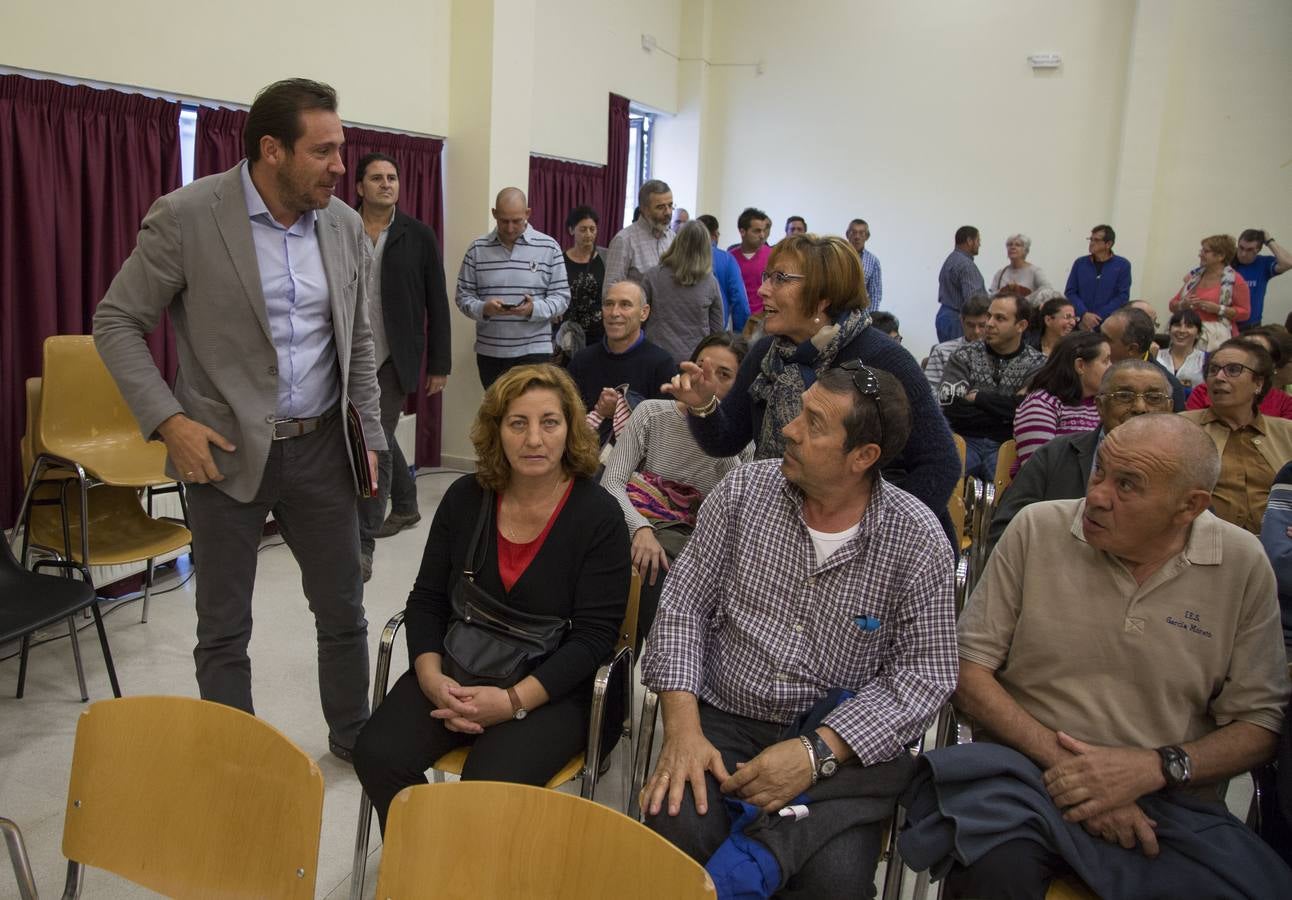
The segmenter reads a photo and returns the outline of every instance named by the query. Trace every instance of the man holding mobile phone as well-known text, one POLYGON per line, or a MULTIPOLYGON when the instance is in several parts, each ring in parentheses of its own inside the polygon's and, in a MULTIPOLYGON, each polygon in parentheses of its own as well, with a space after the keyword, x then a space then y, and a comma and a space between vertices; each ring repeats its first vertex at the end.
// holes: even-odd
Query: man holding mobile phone
POLYGON ((551 321, 565 312, 570 296, 563 255, 556 240, 531 228, 526 196, 519 188, 507 187, 498 193, 492 213, 497 228, 473 242, 466 252, 458 277, 455 300, 460 310, 477 321, 476 355, 481 382, 485 389, 512 366, 550 361, 553 351, 551 321))

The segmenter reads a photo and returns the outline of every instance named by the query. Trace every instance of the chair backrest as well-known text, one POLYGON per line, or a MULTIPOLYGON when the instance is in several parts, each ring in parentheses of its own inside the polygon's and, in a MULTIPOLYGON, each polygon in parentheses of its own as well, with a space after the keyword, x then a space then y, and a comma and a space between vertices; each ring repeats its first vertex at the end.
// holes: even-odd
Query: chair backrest
POLYGON ((1001 444, 998 451, 996 469, 994 479, 996 498, 998 503, 1006 488, 1012 483, 1011 470, 1017 457, 1017 445, 1015 439, 1010 439, 1001 444))
POLYGON ((525 785, 474 781, 414 786, 400 791, 390 806, 376 896, 380 898, 457 897, 480 900, 573 897, 669 898, 675 900, 717 896, 707 872, 686 854, 638 822, 597 803, 560 792, 525 785))
POLYGON ((244 712, 220 704, 187 698, 154 696, 99 701, 82 713, 77 729, 63 835, 63 851, 68 860, 105 869, 166 896, 314 897, 323 800, 323 778, 315 762, 272 726, 244 712))
POLYGON ((26 428, 20 442, 20 456, 24 479, 29 476, 38 451, 39 425, 39 408, 43 378, 37 377, 26 378, 26 428))
POLYGON ((633 567, 627 604, 621 625, 616 649, 624 647, 635 647, 637 637, 641 583, 640 576, 635 567, 633 567))
POLYGON ((965 439, 960 435, 953 432, 953 441, 957 449, 960 461, 960 472, 961 478, 964 478, 967 453, 967 445, 965 439))
POLYGON ((92 337, 79 335, 54 335, 45 340, 39 419, 40 442, 48 452, 83 462, 82 454, 86 448, 111 451, 112 468, 124 471, 124 480, 115 479, 112 472, 94 473, 109 483, 124 484, 164 483, 169 480, 164 475, 165 449, 163 445, 144 440, 135 418, 97 351, 92 337))

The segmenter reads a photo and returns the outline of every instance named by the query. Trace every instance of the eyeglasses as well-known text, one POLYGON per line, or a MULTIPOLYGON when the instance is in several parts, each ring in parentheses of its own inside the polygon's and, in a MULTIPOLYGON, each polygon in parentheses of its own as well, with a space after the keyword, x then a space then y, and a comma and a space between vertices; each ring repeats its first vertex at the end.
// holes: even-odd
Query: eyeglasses
POLYGON ((791 281, 804 280, 806 276, 799 274, 790 274, 779 271, 764 271, 761 275, 761 283, 767 283, 770 279, 776 287, 780 287, 791 281))
POLYGON ((843 362, 838 368, 851 374, 854 387, 862 396, 870 398, 874 402, 878 420, 879 434, 874 442, 882 447, 882 439, 884 428, 884 421, 882 405, 880 401, 880 387, 875 371, 858 360, 854 359, 843 362))
POLYGON ((1088 243, 1105 243, 1107 242, 1106 238, 1092 235, 1088 239, 1088 243))
POLYGON ((1235 362, 1226 364, 1208 363, 1205 368, 1205 373, 1207 377, 1212 377, 1223 371, 1228 378, 1239 378, 1245 370, 1253 373, 1254 375, 1259 374, 1255 368, 1239 363, 1235 362))
POLYGON ((1145 392, 1138 392, 1125 389, 1097 395, 1121 406, 1129 406, 1142 399, 1146 406, 1162 406, 1172 401, 1171 395, 1158 390, 1153 390, 1145 392))

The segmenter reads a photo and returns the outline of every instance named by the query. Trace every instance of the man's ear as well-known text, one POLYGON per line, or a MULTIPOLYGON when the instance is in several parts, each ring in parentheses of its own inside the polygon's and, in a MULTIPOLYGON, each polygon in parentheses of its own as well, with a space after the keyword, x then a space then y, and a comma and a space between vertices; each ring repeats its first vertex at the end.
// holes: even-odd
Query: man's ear
POLYGON ((282 143, 276 138, 269 135, 262 135, 260 139, 260 159, 274 165, 280 164, 286 155, 286 149, 282 143))
POLYGON ((849 473, 857 475, 862 475, 875 467, 882 453, 882 449, 878 444, 866 443, 858 446, 849 451, 846 458, 846 466, 849 473))
POLYGON ((642 307, 642 321, 645 322, 649 317, 651 311, 651 307, 650 303, 643 302, 642 307))
POLYGON ((1175 517, 1179 524, 1186 525, 1192 522, 1199 516, 1210 508, 1213 498, 1210 492, 1200 489, 1195 489, 1188 492, 1181 500, 1175 517))

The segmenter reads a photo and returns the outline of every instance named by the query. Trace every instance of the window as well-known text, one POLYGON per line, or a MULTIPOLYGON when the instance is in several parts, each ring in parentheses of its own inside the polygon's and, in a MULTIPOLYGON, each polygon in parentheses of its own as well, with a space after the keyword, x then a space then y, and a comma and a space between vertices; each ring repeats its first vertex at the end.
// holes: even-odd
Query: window
POLYGON ((179 137, 181 148, 181 184, 186 185, 194 180, 195 133, 197 118, 197 107, 186 104, 181 109, 179 121, 179 137))
POLYGON ((640 109, 630 108, 629 123, 630 127, 624 221, 624 227, 631 223, 636 207, 639 192, 641 185, 652 178, 652 153, 654 114, 640 109))

